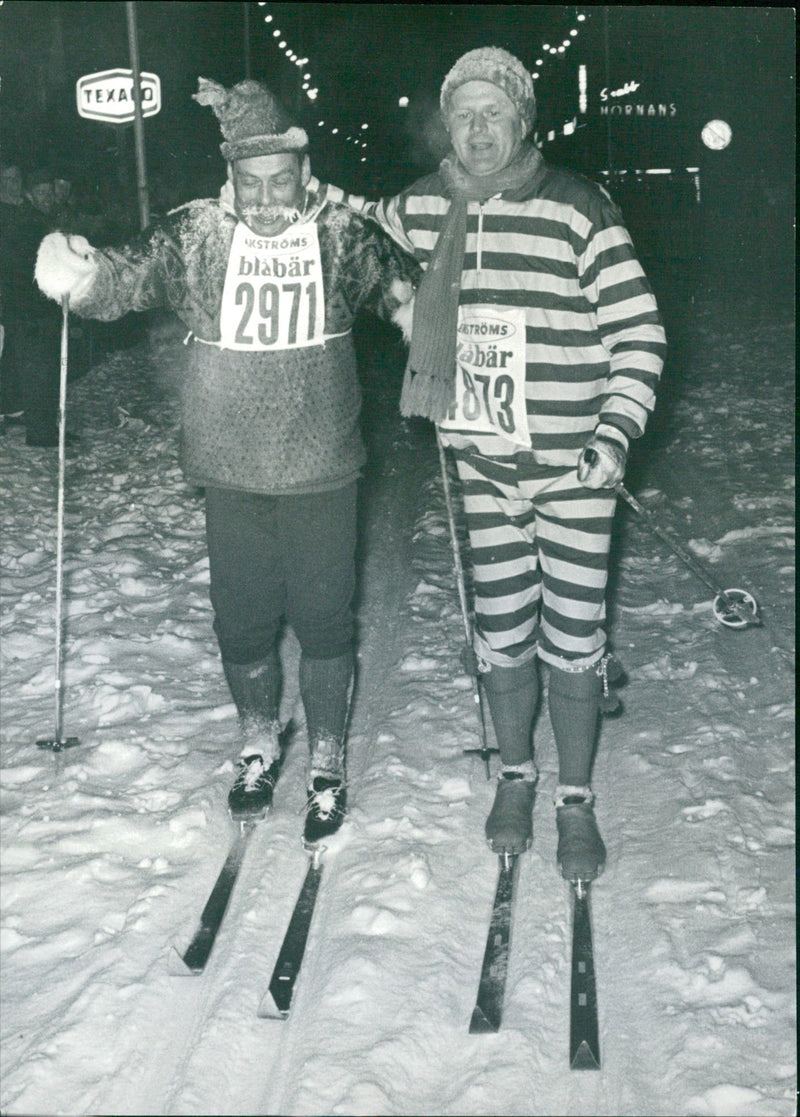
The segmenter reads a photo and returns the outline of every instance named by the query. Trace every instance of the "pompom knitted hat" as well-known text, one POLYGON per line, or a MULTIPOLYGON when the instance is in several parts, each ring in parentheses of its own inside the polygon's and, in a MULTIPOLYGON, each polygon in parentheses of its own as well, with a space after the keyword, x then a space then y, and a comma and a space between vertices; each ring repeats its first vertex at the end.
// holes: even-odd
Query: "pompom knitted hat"
POLYGON ((255 156, 289 152, 303 152, 308 146, 308 136, 303 129, 294 125, 286 111, 270 91, 260 83, 249 79, 239 83, 228 90, 218 83, 201 77, 198 81, 198 91, 192 98, 202 105, 210 105, 219 121, 224 139, 220 149, 223 156, 228 162, 255 156))
POLYGON ((516 108, 528 131, 533 127, 536 115, 536 104, 532 77, 520 61, 510 53, 498 47, 485 47, 466 52, 455 64, 446 76, 441 89, 440 104, 443 113, 447 114, 450 99, 455 89, 470 81, 485 81, 497 86, 506 94, 516 108))

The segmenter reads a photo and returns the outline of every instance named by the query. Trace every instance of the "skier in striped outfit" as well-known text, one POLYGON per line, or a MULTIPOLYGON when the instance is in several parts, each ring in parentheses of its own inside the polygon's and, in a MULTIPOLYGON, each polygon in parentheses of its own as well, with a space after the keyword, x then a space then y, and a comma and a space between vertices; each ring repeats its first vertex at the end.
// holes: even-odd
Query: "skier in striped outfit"
POLYGON ((486 827, 487 839, 496 852, 519 853, 530 846, 535 783, 532 730, 539 697, 537 657, 549 667, 548 706, 558 754, 559 780, 555 795, 560 870, 568 880, 593 880, 604 868, 605 850, 597 825, 590 783, 606 644, 604 599, 616 484, 624 475, 630 440, 642 435, 663 363, 665 338, 656 303, 617 208, 602 188, 580 176, 549 166, 529 139, 536 111, 532 78, 518 59, 504 50, 490 47, 467 52, 448 72, 441 90, 441 110, 453 147, 436 172, 379 204, 346 199, 367 211, 427 269, 416 295, 411 348, 401 400, 402 413, 432 418, 443 443, 453 448, 463 489, 475 584, 475 648, 503 765, 486 827))

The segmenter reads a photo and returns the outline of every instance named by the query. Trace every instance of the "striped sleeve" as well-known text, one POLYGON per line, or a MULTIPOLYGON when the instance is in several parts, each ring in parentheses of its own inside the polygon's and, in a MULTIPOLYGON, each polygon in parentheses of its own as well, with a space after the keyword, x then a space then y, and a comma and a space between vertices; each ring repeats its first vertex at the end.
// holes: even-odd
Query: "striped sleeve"
POLYGON ((398 244, 406 251, 413 254, 416 248, 407 236, 401 217, 401 213, 404 207, 403 195, 379 200, 368 200, 364 196, 349 194, 333 184, 327 184, 323 187, 313 175, 308 185, 309 189, 319 192, 324 188, 326 200, 346 205, 351 209, 375 221, 398 244))
POLYGON ((381 200, 375 204, 369 215, 391 236, 393 240, 409 253, 415 254, 416 248, 408 236, 402 220, 402 214, 404 206, 404 195, 381 200))
POLYGON ((369 215, 369 211, 376 206, 376 202, 370 201, 363 196, 347 193, 339 187, 330 183, 322 184, 313 174, 306 187, 313 193, 325 198, 326 201, 343 204, 356 212, 369 215))
POLYGON ((595 308, 600 336, 610 358, 610 369, 606 393, 600 414, 600 425, 617 429, 628 439, 642 436, 648 416, 655 404, 655 392, 662 368, 666 349, 666 338, 654 296, 635 253, 631 239, 615 206, 605 195, 593 217, 591 230, 578 260, 580 283, 584 295, 595 308))

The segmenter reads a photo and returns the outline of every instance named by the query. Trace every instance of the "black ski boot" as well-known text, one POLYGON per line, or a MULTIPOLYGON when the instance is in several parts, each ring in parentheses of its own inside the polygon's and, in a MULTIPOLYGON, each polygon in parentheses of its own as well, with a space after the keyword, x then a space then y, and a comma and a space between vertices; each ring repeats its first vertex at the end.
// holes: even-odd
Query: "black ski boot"
POLYGON ((312 844, 336 832, 345 818, 347 797, 344 764, 344 742, 335 737, 321 736, 312 743, 304 837, 306 844, 312 844))
POLYGON ((280 757, 270 761, 258 753, 240 757, 236 779, 228 795, 228 808, 234 820, 250 820, 263 818, 271 806, 273 797, 273 792, 280 770, 280 757))
POLYGON ((565 879, 573 883, 592 881, 602 873, 606 858, 606 850, 598 829, 593 807, 594 797, 590 788, 558 785, 555 798, 558 836, 557 863, 565 879))
POLYGON ((241 820, 262 818, 271 806, 274 787, 279 774, 282 754, 281 725, 277 719, 281 669, 279 657, 274 649, 262 660, 241 664, 223 660, 225 675, 238 712, 242 742, 236 779, 228 795, 228 806, 232 817, 241 820))
POLYGON ((519 765, 504 765, 498 779, 494 803, 485 825, 485 832, 488 843, 495 853, 513 855, 523 853, 530 848, 532 841, 532 815, 538 771, 532 761, 519 765))
POLYGON ((307 807, 304 831, 304 841, 308 844, 312 844, 334 833, 340 828, 346 814, 346 786, 341 778, 328 778, 320 776, 313 778, 312 784, 307 791, 307 807))

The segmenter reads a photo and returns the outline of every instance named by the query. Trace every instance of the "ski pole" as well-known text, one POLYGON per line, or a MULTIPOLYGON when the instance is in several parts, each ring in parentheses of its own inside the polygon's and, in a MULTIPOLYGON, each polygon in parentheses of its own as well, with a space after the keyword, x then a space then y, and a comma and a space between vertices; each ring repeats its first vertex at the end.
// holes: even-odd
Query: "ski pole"
MULTIPOLYGON (((614 487, 615 491, 642 517, 645 523, 654 534, 665 543, 704 584, 714 592, 715 596, 712 606, 716 619, 726 627, 739 628, 761 625, 757 603, 748 591, 738 588, 721 589, 703 565, 658 524, 650 511, 645 508, 625 487, 622 483, 618 482, 614 487)), ((591 461, 590 454, 597 454, 590 450, 587 454, 587 460, 591 461)))
POLYGON ((444 448, 437 429, 437 442, 456 580, 465 639, 465 645, 462 661, 465 668, 472 678, 474 686, 474 700, 478 712, 481 740, 481 746, 478 750, 464 749, 465 753, 478 752, 486 765, 487 780, 491 777, 489 758, 492 751, 488 744, 485 714, 478 678, 477 662, 474 650, 472 629, 469 618, 464 573, 454 516, 451 492, 444 448))
POLYGON ((647 525, 653 533, 669 546, 708 588, 715 592, 720 592, 715 583, 705 570, 690 553, 686 551, 656 523, 651 513, 633 497, 620 481, 614 486, 619 495, 640 515, 644 518, 647 525))
POLYGON ((65 433, 66 395, 68 368, 68 329, 69 297, 66 293, 62 298, 62 315, 60 357, 58 476, 56 558, 55 648, 55 729, 53 738, 38 739, 36 743, 39 748, 47 748, 58 754, 64 748, 77 746, 80 742, 77 737, 62 738, 62 636, 63 562, 65 465, 65 433))
POLYGON ((748 591, 738 588, 721 589, 704 566, 656 523, 651 513, 640 504, 620 482, 614 486, 619 495, 642 517, 647 525, 684 563, 715 595, 712 607, 716 619, 726 627, 739 628, 761 625, 761 619, 758 614, 758 607, 754 598, 748 591))

